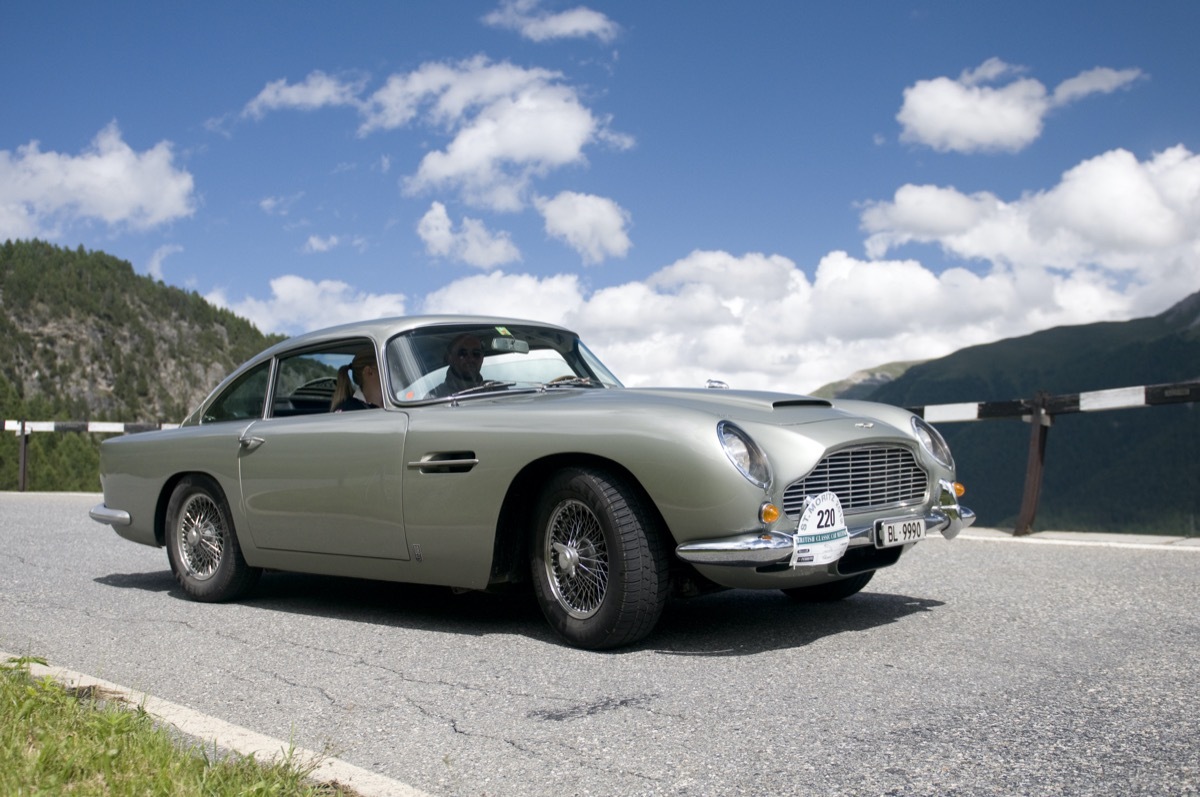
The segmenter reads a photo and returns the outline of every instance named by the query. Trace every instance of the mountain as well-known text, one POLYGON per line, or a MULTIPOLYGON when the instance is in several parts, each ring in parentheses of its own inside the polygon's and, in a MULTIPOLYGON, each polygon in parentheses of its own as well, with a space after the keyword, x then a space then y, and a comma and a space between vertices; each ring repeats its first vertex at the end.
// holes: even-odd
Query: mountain
MULTIPOLYGON (((4 419, 148 422, 179 422, 227 372, 274 340, 229 311, 214 307, 199 296, 136 274, 129 263, 99 252, 65 249, 35 240, 19 242, 9 241, 0 246, 0 398, 0 412, 4 419)), ((30 436, 29 489, 98 489, 95 454, 98 439, 95 435, 38 433, 30 436)), ((17 438, 11 434, 0 437, 0 490, 17 487, 17 438)))
POLYGON ((827 398, 862 399, 868 396, 885 384, 892 382, 913 366, 926 361, 909 361, 905 362, 895 362, 855 372, 845 379, 825 385, 812 393, 814 397, 827 398))
MULTIPOLYGON (((1055 394, 1200 380, 1200 296, 1197 292, 1156 317, 1054 328, 1029 335, 964 349, 943 358, 915 365, 891 382, 878 386, 867 399, 909 407, 948 403, 998 401, 1033 398, 1039 390, 1055 394)), ((1195 534, 1200 517, 1200 410, 1193 403, 1056 416, 1048 435, 1042 492, 1035 528, 1195 534)), ((981 525, 1012 526, 1020 507, 1029 442, 1029 426, 1014 419, 939 424, 950 444, 968 492, 963 501, 979 513, 981 525)))

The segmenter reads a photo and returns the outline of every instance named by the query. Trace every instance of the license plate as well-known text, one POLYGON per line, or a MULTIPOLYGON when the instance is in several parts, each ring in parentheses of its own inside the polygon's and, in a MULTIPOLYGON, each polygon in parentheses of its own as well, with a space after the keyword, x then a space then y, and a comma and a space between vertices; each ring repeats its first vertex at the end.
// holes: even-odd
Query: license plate
POLYGON ((924 539, 926 535, 926 526, 923 518, 904 518, 900 519, 885 519, 876 522, 876 547, 881 548, 893 547, 924 539))

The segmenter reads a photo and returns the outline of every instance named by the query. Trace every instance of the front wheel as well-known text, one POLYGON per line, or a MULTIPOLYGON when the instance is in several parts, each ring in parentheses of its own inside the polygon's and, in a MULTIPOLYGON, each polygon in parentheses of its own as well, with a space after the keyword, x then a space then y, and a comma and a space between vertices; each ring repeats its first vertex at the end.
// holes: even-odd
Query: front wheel
POLYGON ((543 613, 555 631, 573 645, 590 649, 614 648, 647 637, 659 619, 668 596, 668 567, 658 525, 643 505, 640 494, 620 478, 599 470, 569 468, 553 477, 537 504, 531 568, 535 591, 543 613))
POLYGON ((829 602, 843 599, 851 596, 862 590, 870 581, 874 575, 876 571, 868 571, 841 580, 805 587, 790 588, 782 590, 785 594, 794 599, 807 602, 829 602))
POLYGON ((206 602, 218 602, 236 599, 250 590, 258 580, 262 570, 247 565, 240 549, 230 512, 222 491, 215 481, 201 474, 182 478, 172 494, 167 511, 166 545, 172 571, 186 594, 194 600, 206 602))

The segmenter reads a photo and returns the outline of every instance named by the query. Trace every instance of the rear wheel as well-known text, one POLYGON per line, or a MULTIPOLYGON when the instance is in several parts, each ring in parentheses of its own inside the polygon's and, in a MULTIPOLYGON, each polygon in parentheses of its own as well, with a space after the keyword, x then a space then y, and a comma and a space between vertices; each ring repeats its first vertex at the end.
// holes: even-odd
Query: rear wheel
POLYGON ((262 570, 247 565, 242 555, 228 506, 221 489, 212 479, 201 475, 192 475, 181 480, 173 492, 167 511, 166 545, 171 568, 177 580, 187 595, 197 601, 216 602, 236 599, 250 590, 258 580, 262 570))
POLYGON ((790 588, 782 590, 785 594, 794 599, 807 602, 827 602, 839 600, 852 596, 862 590, 871 580, 876 571, 867 571, 841 580, 805 587, 790 588))
POLYGON ((639 493, 621 479, 603 471, 571 468, 556 474, 540 497, 535 516, 532 575, 538 602, 553 629, 573 645, 594 650, 629 644, 649 635, 661 615, 668 593, 668 567, 657 524, 643 506, 639 493))

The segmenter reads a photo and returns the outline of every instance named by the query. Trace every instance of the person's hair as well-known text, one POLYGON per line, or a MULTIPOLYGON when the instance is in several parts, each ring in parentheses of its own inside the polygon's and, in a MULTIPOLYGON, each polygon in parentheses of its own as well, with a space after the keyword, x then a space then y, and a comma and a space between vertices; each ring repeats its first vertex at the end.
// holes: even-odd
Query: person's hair
POLYGON ((348 398, 353 395, 356 386, 362 387, 363 379, 362 369, 368 366, 375 366, 376 361, 373 349, 365 348, 358 352, 350 363, 342 366, 338 369, 335 389, 330 402, 330 410, 334 411, 348 398))

